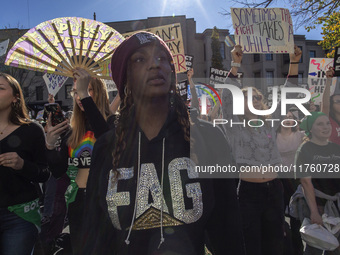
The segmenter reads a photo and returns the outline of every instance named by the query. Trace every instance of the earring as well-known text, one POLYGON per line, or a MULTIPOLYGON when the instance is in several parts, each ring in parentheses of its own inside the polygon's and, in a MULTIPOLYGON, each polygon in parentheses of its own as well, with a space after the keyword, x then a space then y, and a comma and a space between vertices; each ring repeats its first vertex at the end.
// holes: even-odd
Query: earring
POLYGON ((170 107, 173 108, 174 106, 174 100, 175 102, 174 95, 174 91, 172 90, 170 90, 170 100, 169 98, 170 102, 170 107))
POLYGON ((124 91, 124 93, 126 97, 130 95, 131 94, 131 90, 129 90, 127 86, 125 86, 124 91))

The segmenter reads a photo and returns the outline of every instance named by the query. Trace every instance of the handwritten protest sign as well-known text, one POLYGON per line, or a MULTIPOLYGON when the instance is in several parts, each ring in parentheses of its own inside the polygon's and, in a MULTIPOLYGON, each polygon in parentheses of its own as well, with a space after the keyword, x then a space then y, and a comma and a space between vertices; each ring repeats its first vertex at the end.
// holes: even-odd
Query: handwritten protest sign
POLYGON ((68 77, 52 74, 47 73, 43 75, 43 78, 46 84, 48 91, 48 93, 53 95, 54 97, 66 81, 68 78, 68 77))
POLYGON ((280 8, 231 8, 231 12, 233 24, 235 31, 235 39, 236 43, 241 45, 244 53, 293 53, 294 49, 294 41, 292 20, 288 9, 280 8))
POLYGON ((179 94, 185 102, 186 100, 187 102, 188 96, 188 84, 189 84, 188 80, 185 80, 178 82, 177 86, 176 84, 177 90, 179 94))
POLYGON ((185 55, 186 65, 187 70, 189 70, 193 68, 193 63, 194 57, 189 55, 185 55))
MULTIPOLYGON (((157 35, 165 41, 169 48, 171 52, 174 59, 174 63, 176 70, 177 73, 187 72, 184 50, 184 46, 183 42, 181 26, 180 23, 177 23, 169 25, 150 28, 144 29, 142 30, 145 31, 153 33, 157 35)), ((122 35, 126 38, 139 31, 133 31, 135 32, 127 33, 126 33, 122 35)))
POLYGON ((211 67, 210 70, 210 84, 212 85, 217 83, 218 84, 222 84, 224 83, 227 76, 229 72, 229 71, 218 69, 211 67))
POLYGON ((335 49, 334 62, 334 66, 335 76, 340 76, 340 47, 336 47, 335 49))
POLYGON ((108 93, 109 92, 113 91, 117 91, 117 89, 115 83, 114 84, 113 80, 111 80, 103 79, 102 81, 104 82, 107 88, 108 93))
MULTIPOLYGON (((309 70, 308 77, 308 81, 309 89, 311 93, 311 98, 314 102, 316 104, 320 104, 322 100, 322 95, 325 87, 326 81, 326 71, 327 71, 329 67, 333 67, 333 65, 334 59, 328 58, 310 58, 309 70)), ((331 96, 334 92, 334 91, 336 83, 336 78, 333 78, 331 88, 331 96)))

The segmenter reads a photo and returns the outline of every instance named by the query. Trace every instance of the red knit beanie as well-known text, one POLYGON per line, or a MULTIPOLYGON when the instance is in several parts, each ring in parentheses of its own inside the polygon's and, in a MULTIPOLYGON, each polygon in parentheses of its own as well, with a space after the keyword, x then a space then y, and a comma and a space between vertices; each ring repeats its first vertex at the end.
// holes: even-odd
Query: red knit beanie
POLYGON ((124 93, 124 89, 126 85, 127 75, 127 67, 128 61, 131 56, 136 50, 140 48, 151 44, 155 44, 163 48, 167 55, 173 72, 175 73, 175 68, 173 63, 173 59, 170 51, 168 47, 164 41, 159 37, 153 33, 145 32, 138 32, 129 37, 120 44, 116 49, 113 55, 111 60, 111 64, 112 78, 116 85, 121 99, 125 97, 124 93))

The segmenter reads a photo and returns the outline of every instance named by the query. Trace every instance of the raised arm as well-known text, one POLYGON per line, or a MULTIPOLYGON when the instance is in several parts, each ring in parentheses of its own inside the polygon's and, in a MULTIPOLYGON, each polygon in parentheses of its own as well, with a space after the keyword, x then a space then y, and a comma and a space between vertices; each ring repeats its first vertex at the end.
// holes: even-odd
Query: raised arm
POLYGON ((189 81, 191 96, 191 106, 192 108, 196 108, 199 112, 199 104, 198 97, 196 91, 196 89, 194 83, 192 79, 194 74, 194 70, 192 67, 191 69, 187 71, 188 83, 189 81))
POLYGON ((330 88, 332 81, 332 79, 334 74, 334 70, 331 66, 326 72, 326 83, 322 99, 321 110, 324 113, 328 116, 329 116, 330 110, 330 88))

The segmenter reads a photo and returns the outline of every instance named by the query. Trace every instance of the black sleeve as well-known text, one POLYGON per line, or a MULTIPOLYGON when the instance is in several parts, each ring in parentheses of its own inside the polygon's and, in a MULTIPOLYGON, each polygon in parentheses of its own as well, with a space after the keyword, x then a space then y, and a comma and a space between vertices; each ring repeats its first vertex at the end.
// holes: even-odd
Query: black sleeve
POLYGON ((90 124, 96 138, 97 139, 103 134, 109 130, 109 126, 108 123, 107 123, 91 97, 87 97, 83 99, 82 98, 81 102, 83 106, 85 111, 84 111, 87 118, 90 124))
POLYGON ((18 174, 34 182, 43 182, 47 181, 50 176, 50 172, 48 166, 46 155, 45 138, 43 131, 38 125, 34 123, 30 123, 27 127, 24 140, 28 139, 28 146, 30 146, 30 150, 32 154, 31 158, 27 159, 28 158, 23 158, 24 162, 23 168, 20 170, 16 170, 16 174, 18 174))
POLYGON ((114 229, 108 214, 106 199, 106 194, 108 183, 108 174, 110 169, 112 169, 112 158, 108 152, 112 150, 112 132, 109 132, 98 139, 95 144, 92 156, 92 160, 86 190, 86 196, 84 220, 82 235, 82 239, 84 244, 82 248, 83 249, 80 254, 88 255, 97 254, 114 254, 114 229))
POLYGON ((66 173, 68 166, 68 151, 67 140, 71 131, 70 131, 65 135, 63 136, 61 142, 60 146, 52 150, 46 150, 47 152, 47 157, 50 170, 55 178, 59 178, 65 173, 66 173))

